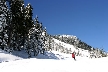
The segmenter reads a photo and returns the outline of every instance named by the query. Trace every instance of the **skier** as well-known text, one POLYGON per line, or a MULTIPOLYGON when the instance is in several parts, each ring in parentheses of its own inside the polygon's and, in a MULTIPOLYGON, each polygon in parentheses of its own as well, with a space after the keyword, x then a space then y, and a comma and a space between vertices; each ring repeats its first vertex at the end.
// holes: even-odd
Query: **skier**
POLYGON ((72 54, 72 59, 73 57, 76 62, 74 51, 72 54))

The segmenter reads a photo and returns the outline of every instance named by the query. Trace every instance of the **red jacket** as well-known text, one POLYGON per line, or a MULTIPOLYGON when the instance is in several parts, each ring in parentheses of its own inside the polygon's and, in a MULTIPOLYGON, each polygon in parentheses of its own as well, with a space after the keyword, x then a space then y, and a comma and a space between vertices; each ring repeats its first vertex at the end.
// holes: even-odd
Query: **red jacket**
POLYGON ((72 52, 72 58, 76 57, 75 56, 74 52, 73 54, 72 52))

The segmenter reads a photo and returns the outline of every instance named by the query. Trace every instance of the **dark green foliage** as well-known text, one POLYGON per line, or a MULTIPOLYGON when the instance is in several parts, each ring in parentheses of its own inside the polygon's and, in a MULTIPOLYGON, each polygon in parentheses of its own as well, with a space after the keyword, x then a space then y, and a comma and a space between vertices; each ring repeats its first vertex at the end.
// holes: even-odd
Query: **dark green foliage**
POLYGON ((23 24, 24 26, 24 11, 23 13, 24 7, 24 1, 20 0, 22 1, 18 0, 16 0, 12 1, 14 0, 9 0, 9 7, 11 19, 10 21, 9 32, 9 39, 8 44, 9 48, 10 46, 14 48, 12 49, 18 48, 16 49, 20 50, 19 47, 20 45, 19 44, 20 42, 18 41, 22 41, 19 39, 21 39, 23 31, 24 31, 23 28, 24 30, 23 24))
POLYGON ((5 46, 6 47, 7 46, 8 36, 7 38, 8 34, 7 36, 8 26, 8 7, 6 3, 6 0, 0 0, 0 46, 3 50, 5 46))
POLYGON ((33 9, 31 5, 29 3, 25 8, 25 21, 26 31, 25 31, 27 35, 29 30, 31 28, 32 28, 34 23, 32 19, 33 14, 32 11, 33 9))
POLYGON ((44 53, 44 50, 45 38, 47 36, 42 34, 46 33, 46 28, 45 30, 43 26, 37 19, 36 17, 34 21, 32 17, 33 16, 33 12, 32 14, 33 8, 32 6, 29 2, 25 8, 24 3, 24 1, 23 0, 2 0, 0 3, 0 14, 2 17, 1 18, 2 24, 0 26, 1 26, 1 30, 2 30, 0 33, 1 41, 0 46, 2 46, 10 52, 15 51, 13 50, 18 50, 20 51, 23 47, 23 50, 26 49, 28 54, 30 55, 28 56, 31 56, 31 52, 30 50, 31 48, 34 52, 34 55, 38 55, 36 54, 40 51, 42 53, 44 53), (6 38, 5 34, 9 35, 8 36, 8 38, 6 38), (6 1, 7 1, 9 7, 7 7, 6 1), (2 19, 6 19, 5 21, 2 19), (5 42, 5 46, 3 43, 5 42), (4 10, 1 9, 4 8, 4 10), (3 14, 5 16, 2 16, 3 14), (43 48, 42 49, 42 50, 39 49, 43 48), (4 40, 5 38, 5 41, 4 40), (38 48, 38 51, 37 50, 38 48))

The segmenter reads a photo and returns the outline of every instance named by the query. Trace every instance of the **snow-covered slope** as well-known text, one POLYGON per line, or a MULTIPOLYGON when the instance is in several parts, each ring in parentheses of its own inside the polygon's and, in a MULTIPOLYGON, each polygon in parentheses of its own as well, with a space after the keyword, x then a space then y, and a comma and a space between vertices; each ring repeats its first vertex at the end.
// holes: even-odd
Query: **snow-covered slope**
MULTIPOLYGON (((28 57, 26 53, 23 52, 25 51, 20 51, 18 52, 16 51, 10 54, 0 49, 0 62, 4 62, 15 61, 17 60, 28 59, 28 57)), ((40 54, 39 55, 35 57, 36 56, 32 56, 31 58, 42 59, 49 59, 62 60, 73 60, 71 54, 59 53, 61 52, 56 51, 52 50, 54 51, 46 51, 45 54, 46 55, 40 54)), ((78 60, 88 59, 90 58, 76 56, 77 61, 78 60)))
MULTIPOLYGON (((0 63, 5 62, 16 61, 17 60, 28 59, 28 58, 27 54, 23 51, 14 51, 14 52, 10 54, 0 49, 0 63)), ((50 59, 61 60, 72 59, 71 56, 71 54, 66 54, 55 51, 46 51, 45 54, 46 55, 40 54, 39 55, 35 57, 36 56, 32 56, 31 58, 42 59, 50 59)))
MULTIPOLYGON (((12 52, 12 54, 10 54, 0 49, 0 62, 2 62, 2 61, 12 61, 12 60, 18 60, 18 59, 27 59, 28 58, 28 54, 27 53, 25 53, 25 51, 14 51, 14 52, 12 52)), ((38 56, 35 57, 32 57, 32 58, 37 58, 37 59, 69 59, 69 58, 71 59, 71 54, 63 54, 63 53, 58 52, 58 53, 56 51, 49 52, 49 51, 48 52, 45 52, 45 55, 39 54, 38 56), (64 55, 68 55, 68 56, 64 56, 64 55), (60 54, 62 54, 60 55, 60 54), (69 57, 70 56, 70 57, 69 57)), ((66 43, 60 41, 54 38, 53 38, 54 42, 64 47, 64 48, 70 49, 71 48, 71 50, 77 52, 79 51, 79 53, 81 53, 83 57, 89 56, 89 52, 84 50, 82 51, 82 49, 79 48, 79 50, 77 50, 73 45, 67 44, 66 43)))
POLYGON ((21 57, 18 57, 14 55, 8 53, 0 49, 0 62, 10 61, 22 59, 21 57))
POLYGON ((86 57, 90 57, 90 54, 88 50, 84 50, 80 48, 77 48, 77 49, 72 45, 62 42, 54 38, 53 37, 53 41, 58 44, 64 47, 65 49, 66 47, 69 51, 71 47, 71 51, 74 52, 78 53, 79 50, 79 54, 80 52, 81 56, 86 57))
POLYGON ((69 37, 77 39, 77 37, 73 35, 64 35, 66 34, 58 36, 60 37, 64 36, 62 37, 67 37, 68 38, 69 37))
POLYGON ((5 62, 0 64, 0 72, 108 72, 107 66, 108 64, 108 58, 94 59, 90 60, 86 59, 78 61, 70 60, 72 59, 66 60, 62 60, 46 59, 40 59, 33 58, 29 59, 25 59, 21 60, 13 61, 7 63, 5 62))
POLYGON ((108 59, 107 57, 105 58, 90 59, 86 57, 80 57, 76 56, 76 60, 75 62, 73 58, 72 60, 71 54, 60 53, 60 52, 55 51, 51 51, 45 52, 45 55, 40 54, 36 57, 33 57, 29 59, 26 59, 26 56, 23 55, 25 55, 23 51, 23 53, 19 52, 21 53, 16 52, 12 54, 10 54, 4 51, 0 50, 0 61, 7 61, 9 62, 4 62, 0 63, 0 72, 108 72, 107 66, 108 64, 108 59), (15 59, 20 59, 18 60, 15 59))

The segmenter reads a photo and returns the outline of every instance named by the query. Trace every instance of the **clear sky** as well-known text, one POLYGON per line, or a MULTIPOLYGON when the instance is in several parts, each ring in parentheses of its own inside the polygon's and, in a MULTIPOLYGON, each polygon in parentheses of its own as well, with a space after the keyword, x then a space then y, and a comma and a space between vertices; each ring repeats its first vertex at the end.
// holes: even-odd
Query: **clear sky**
POLYGON ((63 34, 74 35, 76 36, 83 41, 90 45, 94 47, 102 48, 103 46, 104 50, 108 51, 108 19, 108 0, 25 0, 25 4, 30 3, 31 3, 34 9, 33 10, 33 16, 34 18, 37 14, 39 18, 40 23, 41 21, 46 28, 47 26, 47 29, 48 33, 53 35, 58 34, 63 34))

